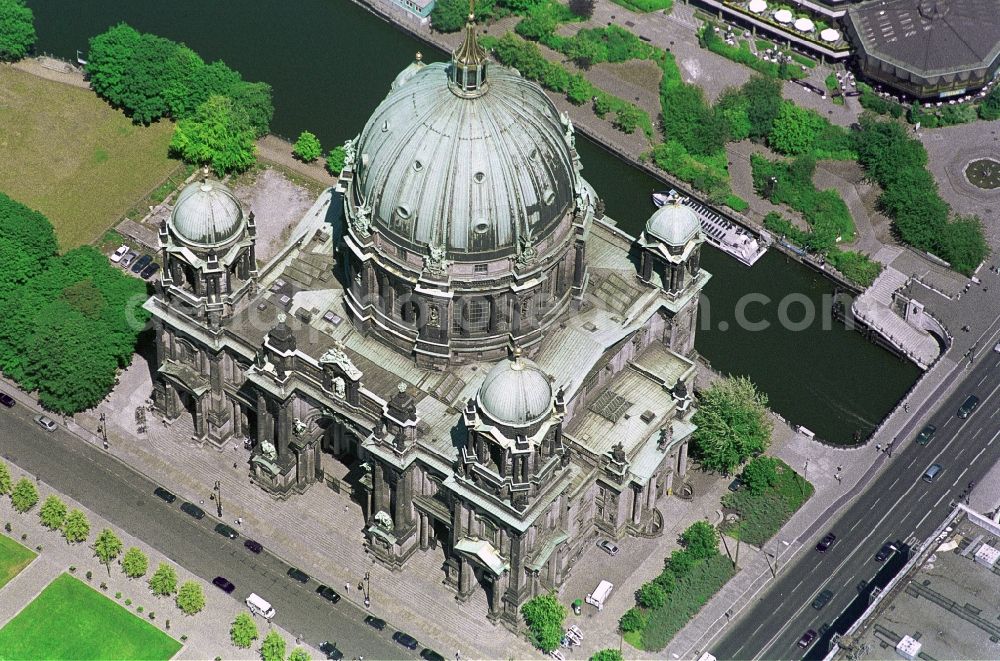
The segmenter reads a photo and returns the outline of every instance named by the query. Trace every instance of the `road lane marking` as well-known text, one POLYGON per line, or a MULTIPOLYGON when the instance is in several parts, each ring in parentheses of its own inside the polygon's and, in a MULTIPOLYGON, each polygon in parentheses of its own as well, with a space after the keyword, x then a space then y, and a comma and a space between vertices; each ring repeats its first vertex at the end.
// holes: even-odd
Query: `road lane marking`
MULTIPOLYGON (((975 431, 971 437, 972 440, 975 440, 985 429, 985 427, 981 427, 977 430, 975 431)), ((997 409, 1000 410, 1000 408, 997 409)))
POLYGON ((929 509, 920 520, 916 525, 914 528, 914 534, 920 526, 927 518, 931 513, 933 511, 929 509))
POLYGON ((898 476, 893 482, 888 489, 888 491, 892 491, 890 490, 898 483, 899 479, 898 476))
POLYGON ((801 579, 790 592, 790 596, 792 594, 801 586, 805 579, 801 579))
POLYGON ((955 481, 952 486, 956 486, 958 483, 969 469, 967 465, 962 472, 955 481))
POLYGON ((979 452, 972 460, 970 463, 970 465, 974 464, 985 451, 986 448, 981 448, 979 452))
POLYGON ((911 460, 910 464, 908 464, 907 468, 908 468, 912 467, 915 462, 916 462, 918 458, 916 455, 913 460, 911 460))
POLYGON ((1000 413, 1000 407, 997 407, 989 416, 991 419, 999 413, 1000 413))
POLYGON ((946 429, 951 422, 957 418, 951 417, 950 416, 942 426, 942 430, 946 429))
POLYGON ((853 532, 854 530, 863 520, 860 516, 857 521, 855 523, 849 530, 849 532, 853 532))
POLYGON ((942 494, 935 503, 933 507, 936 508, 941 502, 948 494, 947 490, 946 492, 942 493, 942 494))
POLYGON ((927 494, 927 490, 923 491, 917 499, 917 502, 921 501, 923 497, 927 494))
POLYGON ((984 381, 986 381, 990 375, 988 372, 977 382, 976 387, 978 387, 982 385, 984 381))

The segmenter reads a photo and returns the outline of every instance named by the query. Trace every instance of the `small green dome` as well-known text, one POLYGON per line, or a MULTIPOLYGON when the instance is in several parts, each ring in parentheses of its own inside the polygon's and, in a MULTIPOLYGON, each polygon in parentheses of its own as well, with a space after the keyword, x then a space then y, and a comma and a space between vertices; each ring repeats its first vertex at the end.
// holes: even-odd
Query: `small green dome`
POLYGON ((178 196, 170 217, 170 227, 178 238, 197 247, 215 247, 225 243, 240 233, 244 224, 244 217, 240 203, 230 190, 220 182, 208 179, 188 184, 178 196))
POLYGON ((673 247, 683 247, 701 231, 701 224, 696 213, 689 207, 683 204, 680 197, 675 193, 668 198, 667 202, 650 217, 646 225, 646 233, 660 240, 673 247))

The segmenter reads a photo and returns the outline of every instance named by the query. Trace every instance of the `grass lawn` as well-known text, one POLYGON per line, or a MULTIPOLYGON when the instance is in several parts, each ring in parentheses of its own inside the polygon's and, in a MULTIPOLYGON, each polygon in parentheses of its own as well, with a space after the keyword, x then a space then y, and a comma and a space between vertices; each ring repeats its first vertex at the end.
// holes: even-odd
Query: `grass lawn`
POLYGON ((7 537, 0 534, 0 588, 10 581, 36 557, 36 553, 7 537))
POLYGON ((663 10, 668 11, 672 8, 674 0, 612 0, 613 2, 633 11, 643 13, 663 10))
POLYGON ((181 644, 84 583, 66 574, 62 574, 50 583, 40 594, 0 631, 0 659, 91 659, 112 660, 123 659, 150 660, 169 659, 181 648, 181 644))
POLYGON ((814 486, 779 459, 777 482, 766 491, 756 496, 745 489, 724 495, 723 505, 740 513, 740 522, 726 525, 721 531, 734 538, 738 537, 744 542, 760 547, 775 534, 788 520, 814 493, 814 486))
POLYGON ((0 191, 44 214, 53 222, 62 252, 89 243, 99 237, 129 209, 174 171, 178 162, 166 156, 174 125, 167 120, 148 127, 137 126, 90 91, 43 79, 4 65, 0 70, 0 150, 8 167, 0 167, 0 191))

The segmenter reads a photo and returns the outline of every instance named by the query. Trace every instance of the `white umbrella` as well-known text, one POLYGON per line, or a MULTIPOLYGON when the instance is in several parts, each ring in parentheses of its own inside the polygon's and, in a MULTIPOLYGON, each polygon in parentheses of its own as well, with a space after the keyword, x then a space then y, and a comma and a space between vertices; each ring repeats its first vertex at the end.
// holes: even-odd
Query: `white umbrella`
POLYGON ((775 12, 774 17, 775 20, 780 23, 788 23, 792 22, 793 18, 792 12, 786 9, 782 9, 775 12))
POLYGON ((810 19, 806 18, 800 18, 795 21, 794 25, 795 29, 804 32, 812 32, 815 28, 814 24, 810 19))
POLYGON ((837 30, 830 28, 826 28, 821 32, 820 36, 822 40, 830 43, 835 42, 839 40, 841 35, 837 30))
POLYGON ((767 3, 763 0, 750 0, 748 7, 749 11, 756 13, 760 13, 764 12, 767 8, 767 3))

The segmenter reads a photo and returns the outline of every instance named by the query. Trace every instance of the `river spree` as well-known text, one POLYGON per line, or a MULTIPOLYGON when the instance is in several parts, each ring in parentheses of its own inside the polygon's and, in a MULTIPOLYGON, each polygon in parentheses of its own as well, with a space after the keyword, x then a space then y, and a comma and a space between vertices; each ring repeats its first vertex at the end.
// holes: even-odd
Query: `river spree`
MULTIPOLYGON (((187 44, 208 61, 222 59, 249 80, 264 80, 273 86, 276 112, 272 127, 277 134, 293 138, 302 130, 313 131, 327 149, 358 133, 398 72, 422 49, 428 61, 444 57, 345 0, 256 0, 252 3, 229 0, 174 0, 168 3, 130 0, 90 0, 76 4, 59 0, 27 0, 35 15, 39 50, 72 60, 87 47, 87 39, 119 21, 187 44)), ((832 283, 773 250, 750 269, 706 245, 702 265, 714 275, 706 289, 695 348, 722 373, 749 375, 768 396, 773 409, 832 443, 850 443, 855 432, 869 433, 919 375, 919 370, 869 343, 861 335, 825 321, 832 283), (811 309, 816 320, 806 325, 803 320, 811 309)), ((608 214, 626 231, 636 236, 653 210, 649 195, 663 185, 580 137, 577 141, 585 176, 605 200, 608 214)))

